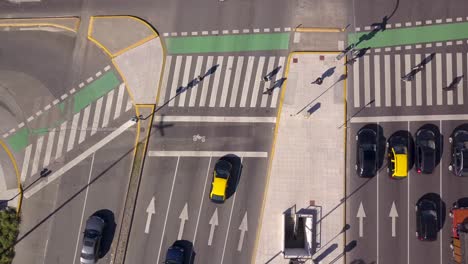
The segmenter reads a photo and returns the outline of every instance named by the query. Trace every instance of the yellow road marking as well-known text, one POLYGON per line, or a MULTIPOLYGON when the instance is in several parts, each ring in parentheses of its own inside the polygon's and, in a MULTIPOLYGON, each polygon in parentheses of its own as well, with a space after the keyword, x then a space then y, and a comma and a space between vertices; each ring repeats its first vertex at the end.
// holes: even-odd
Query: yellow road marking
MULTIPOLYGON (((0 144, 5 151, 9 157, 12 164, 14 168, 17 180, 18 189, 20 194, 19 200, 18 203, 18 207, 16 208, 17 214, 18 215, 19 215, 21 211, 21 207, 23 198, 23 189, 21 183, 20 174, 18 169, 17 164, 13 155, 6 145, 2 140, 0 140, 0 144)), ((0 175, 0 177, 3 177, 3 175, 0 175)))

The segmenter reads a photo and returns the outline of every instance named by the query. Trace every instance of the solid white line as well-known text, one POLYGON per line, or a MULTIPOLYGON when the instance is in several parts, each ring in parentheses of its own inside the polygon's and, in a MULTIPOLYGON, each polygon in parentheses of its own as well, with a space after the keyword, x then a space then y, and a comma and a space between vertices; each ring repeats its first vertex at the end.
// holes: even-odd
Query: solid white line
POLYGON ((21 182, 25 182, 24 181, 26 178, 28 170, 30 159, 32 147, 32 145, 31 144, 26 147, 24 156, 22 168, 21 175, 21 182))
MULTIPOLYGON (((270 103, 270 108, 274 108, 277 106, 277 102, 279 97, 280 91, 283 88, 281 87, 273 90, 272 99, 270 103)), ((285 66, 286 68, 285 62, 286 56, 285 58, 284 56, 279 58, 279 62, 278 66, 282 66, 275 77, 275 81, 279 79, 283 78, 283 73, 285 66)))
MULTIPOLYGON (((423 73, 421 72, 416 75, 415 85, 416 87, 416 104, 417 106, 421 106, 422 104, 422 75, 423 73)), ((421 54, 416 54, 415 57, 415 61, 416 63, 420 63, 421 61, 421 54)))
POLYGON ((115 111, 113 120, 119 117, 120 117, 121 111, 122 110, 123 98, 125 89, 125 85, 123 82, 119 87, 118 94, 115 111))
POLYGON ((166 56, 166 61, 164 71, 163 81, 161 89, 159 96, 158 105, 161 105, 165 103, 165 96, 167 89, 168 82, 168 78, 170 71, 172 59, 174 57, 170 56, 166 56))
POLYGON ((96 103, 94 116, 92 125, 91 130, 91 136, 95 134, 99 126, 99 122, 102 105, 103 97, 102 97, 98 99, 96 103))
POLYGON ((78 123, 80 115, 80 113, 76 113, 73 117, 72 124, 70 130, 70 136, 68 142, 67 148, 67 152, 73 149, 77 130, 78 130, 78 123))
POLYGON ((252 76, 253 66, 254 61, 255 57, 253 56, 249 56, 248 58, 247 67, 244 80, 244 83, 241 95, 240 107, 245 107, 246 105, 247 98, 250 85, 250 81, 252 76))
MULTIPOLYGON (((425 87, 426 93, 426 105, 430 106, 433 104, 432 93, 432 65, 429 65, 425 67, 426 75, 426 83, 425 87)), ((425 54, 426 57, 430 56, 430 54, 425 54)))
POLYGON ((166 100, 168 100, 172 99, 169 103, 168 105, 171 107, 175 105, 175 100, 173 99, 175 95, 176 95, 176 91, 179 87, 179 82, 178 84, 179 79, 180 69, 182 60, 182 56, 176 56, 176 60, 175 65, 174 74, 172 78, 173 81, 171 87, 167 87, 170 89, 170 97, 166 100))
MULTIPOLYGON (((370 102, 371 98, 370 85, 371 87, 370 80, 370 60, 369 55, 365 55, 364 58, 364 103, 370 102)), ((370 105, 366 106, 369 107, 370 107, 370 105)))
POLYGON ((374 86, 374 90, 375 94, 374 97, 375 101, 374 105, 377 107, 380 107, 381 105, 381 93, 380 74, 380 55, 374 55, 374 81, 375 79, 374 86))
POLYGON ((442 79, 442 57, 440 53, 437 53, 435 57, 436 69, 436 87, 435 85, 436 91, 436 99, 437 105, 442 105, 442 101, 443 93, 442 95, 443 89, 442 91, 443 86, 442 79))
MULTIPOLYGON (((411 81, 409 82, 405 82, 406 98, 406 106, 411 106, 412 104, 412 83, 411 81)), ((405 54, 404 58, 405 62, 405 74, 409 73, 411 70, 411 55, 409 54, 405 54)), ((418 73, 417 75, 419 75, 418 73)))
MULTIPOLYGON (((453 74, 452 69, 453 71, 452 58, 452 53, 447 53, 446 56, 446 64, 447 74, 446 79, 447 82, 445 87, 449 86, 450 84, 453 80, 453 74)), ((454 94, 453 89, 449 89, 451 90, 446 91, 447 99, 447 104, 449 105, 453 105, 453 98, 454 94)))
MULTIPOLYGON (((223 123, 221 122, 236 123, 276 123, 276 117, 264 117, 242 116, 244 117, 238 116, 164 116, 164 121, 167 122, 198 122, 196 123, 203 122, 218 122, 223 123)), ((157 123, 161 121, 161 116, 155 116, 153 122, 157 123)))
POLYGON ((90 113, 91 105, 88 105, 84 110, 83 117, 81 125, 81 128, 78 141, 79 144, 83 142, 85 140, 88 126, 88 122, 90 113))
POLYGON ((111 141, 118 136, 134 125, 136 125, 134 121, 129 120, 121 126, 112 132, 107 136, 103 139, 94 145, 88 148, 75 158, 71 161, 53 173, 43 180, 39 182, 34 186, 27 190, 24 195, 27 199, 43 188, 49 183, 55 180, 60 177, 69 170, 78 164, 83 160, 92 154, 100 149, 111 141))
POLYGON ((395 98, 396 102, 396 106, 401 106, 401 82, 401 62, 400 55, 398 54, 396 55, 395 56, 395 88, 396 94, 395 98))
POLYGON ((107 126, 109 123, 111 109, 113 101, 114 91, 115 90, 111 90, 107 95, 106 101, 104 114, 103 119, 102 127, 107 127, 107 126))
POLYGON ((236 68, 236 70, 234 74, 234 81, 232 91, 231 89, 230 107, 235 107, 237 98, 238 91, 240 83, 240 79, 242 71, 244 59, 244 57, 238 57, 236 68))
POLYGON ((36 173, 37 173, 39 166, 39 161, 41 157, 42 146, 43 144, 44 136, 40 136, 42 137, 39 137, 36 143, 36 147, 31 171, 31 175, 33 175, 36 173))
POLYGON ((234 56, 229 56, 228 58, 226 71, 225 74, 222 91, 221 92, 221 96, 220 100, 219 107, 225 107, 226 105, 227 97, 230 85, 230 80, 232 72, 232 68, 233 64, 234 56))
MULTIPOLYGON (((457 89, 457 104, 461 105, 462 104, 464 103, 463 96, 463 86, 464 82, 463 80, 459 82, 457 89)), ((457 77, 462 76, 463 74, 463 68, 462 53, 457 53, 457 77)), ((468 76, 467 77, 464 78, 467 78, 468 76)))
MULTIPOLYGON (((167 224, 168 215, 170 208, 172 197, 174 187, 178 170, 178 168, 180 157, 178 157, 174 174, 173 181, 170 193, 167 210, 166 211, 166 215, 165 217, 163 229, 161 237, 164 237, 165 233, 166 224, 167 224)), ((162 238, 160 244, 159 248, 158 255, 156 263, 160 263, 159 261, 160 257, 163 240, 162 238)))
POLYGON ((80 225, 78 231, 78 235, 76 241, 75 254, 74 252, 73 262, 71 263, 76 263, 76 259, 78 248, 80 238, 82 234, 82 227, 84 216, 86 205, 89 189, 89 185, 91 180, 92 172, 94 163, 95 153, 93 153, 88 179, 85 195, 83 206, 82 214, 81 216, 80 225))
POLYGON ((210 99, 209 107, 214 107, 216 103, 217 95, 219 87, 220 77, 221 76, 220 72, 222 71, 222 67, 224 58, 223 56, 218 56, 217 61, 217 63, 219 66, 216 71, 212 88, 210 99))
POLYGON ((56 154, 55 155, 55 159, 59 159, 57 158, 61 157, 64 143, 64 141, 66 133, 67 121, 63 122, 60 127, 59 138, 57 144, 56 154))
POLYGON ((376 263, 379 264, 379 258, 380 260, 379 253, 379 230, 380 232, 379 227, 379 171, 378 169, 376 175, 377 189, 377 195, 376 199, 377 199, 376 222, 376 234, 377 238, 376 240, 377 248, 376 246, 377 251, 376 256, 376 263))
POLYGON ((192 242, 195 247, 195 245, 196 239, 198 227, 199 221, 200 218, 203 205, 203 201, 205 196, 205 193, 207 182, 209 175, 211 175, 210 168, 212 158, 210 157, 207 169, 205 181, 201 199, 198 215, 196 223, 194 235, 193 242, 192 242))
MULTIPOLYGON (((411 174, 412 173, 408 172, 407 187, 407 263, 410 264, 409 260, 410 258, 410 241, 409 243, 410 237, 410 231, 409 233, 410 227, 410 220, 409 222, 410 214, 410 184, 411 174)), ((410 131, 410 123, 408 120, 407 127, 407 131, 410 131)))
POLYGON ((360 93, 359 80, 359 71, 360 61, 358 58, 352 67, 353 71, 353 93, 354 97, 353 99, 354 103, 354 107, 356 108, 360 107, 360 96, 359 91, 360 93))
MULTIPOLYGON (((277 59, 273 56, 272 56, 270 57, 269 57, 267 69, 267 74, 273 71, 274 67, 275 59, 277 59)), ((267 95, 263 95, 262 93, 261 97, 261 107, 266 107, 267 105, 268 100, 269 96, 267 95)), ((268 89, 270 85, 270 83, 269 82, 265 82, 262 87, 262 92, 268 89)))
MULTIPOLYGON (((189 107, 194 107, 195 105, 198 92, 200 90, 200 86, 199 85, 195 85, 197 86, 191 88, 189 91, 190 92, 189 107)), ((202 74, 202 66, 204 59, 204 57, 202 56, 197 56, 195 71, 195 75, 197 76, 201 74, 202 74)))
POLYGON ((391 105, 391 92, 392 86, 391 88, 391 83, 390 66, 391 68, 390 59, 390 55, 384 55, 384 66, 385 72, 384 76, 385 80, 385 105, 386 107, 390 107, 391 105))
MULTIPOLYGON (((439 194, 441 198, 442 199, 443 199, 442 186, 442 168, 441 164, 443 164, 443 155, 441 155, 439 165, 439 181, 440 185, 439 194)), ((440 232, 440 240, 439 238, 440 244, 440 262, 441 264, 443 263, 442 258, 442 242, 444 241, 443 238, 443 232, 440 232)), ((439 121, 439 129, 440 135, 443 135, 442 121, 439 121)))
MULTIPOLYGON (((186 58, 184 70, 182 78, 182 82, 181 86, 187 87, 186 86, 189 82, 190 72, 192 61, 192 56, 186 56, 186 58)), ((185 91, 180 94, 178 99, 179 99, 178 105, 179 107, 183 107, 185 103, 186 97, 188 91, 185 91)))
MULTIPOLYGON (((207 94, 209 86, 209 80, 211 77, 211 75, 208 75, 202 82, 203 84, 200 99, 199 106, 203 107, 205 106, 207 94)), ((208 70, 214 66, 213 59, 215 58, 212 56, 208 56, 207 60, 206 69, 207 70, 208 70)))
POLYGON ((256 107, 258 95, 259 93, 260 87, 262 84, 262 74, 264 67, 265 61, 265 57, 263 56, 262 55, 259 59, 257 67, 257 71, 255 76, 254 83, 253 91, 251 97, 250 107, 256 107))
POLYGON ((43 166, 44 168, 48 166, 50 162, 50 158, 51 156, 54 143, 55 133, 56 135, 56 130, 54 127, 49 133, 46 149, 43 166))
POLYGON ((456 114, 452 115, 423 115, 401 116, 384 116, 362 117, 355 117, 350 120, 351 123, 365 123, 386 122, 406 122, 408 121, 412 122, 421 121, 437 121, 441 120, 445 121, 456 120, 468 120, 468 114, 456 114))
POLYGON ((247 157, 268 158, 268 152, 260 152, 248 151, 244 152, 236 151, 161 151, 157 150, 155 151, 149 151, 147 156, 154 157, 219 157, 230 154, 236 155, 240 157, 247 157))

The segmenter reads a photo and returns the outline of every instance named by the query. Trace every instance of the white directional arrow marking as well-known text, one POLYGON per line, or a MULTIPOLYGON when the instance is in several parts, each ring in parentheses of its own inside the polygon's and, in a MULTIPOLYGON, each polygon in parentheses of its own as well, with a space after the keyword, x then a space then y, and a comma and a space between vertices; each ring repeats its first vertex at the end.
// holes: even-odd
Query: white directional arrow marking
POLYGON ((391 209, 389 215, 392 219, 392 237, 395 237, 396 235, 396 219, 398 216, 398 215, 394 201, 393 201, 391 209))
POLYGON ((181 240, 184 228, 185 222, 186 221, 188 220, 188 214, 187 203, 186 203, 179 217, 180 221, 180 224, 178 236, 178 240, 181 240))
POLYGON ((357 216, 357 217, 359 220, 359 237, 363 237, 363 218, 367 217, 366 216, 362 203, 361 201, 358 209, 357 216))
POLYGON ((241 230, 240 237, 238 244, 237 250, 240 251, 242 250, 243 243, 245 232, 248 231, 247 216, 247 212, 246 212, 241 223, 239 227, 240 232, 241 230))
POLYGON ((148 235, 151 222, 152 215, 155 214, 155 197, 152 197, 152 198, 146 210, 147 214, 147 218, 145 228, 145 233, 148 235))
POLYGON ((214 233, 215 226, 219 225, 218 224, 218 219, 217 208, 216 208, 213 215, 210 220, 209 222, 210 226, 211 224, 209 237, 208 241, 208 245, 210 246, 212 245, 212 241, 214 233))

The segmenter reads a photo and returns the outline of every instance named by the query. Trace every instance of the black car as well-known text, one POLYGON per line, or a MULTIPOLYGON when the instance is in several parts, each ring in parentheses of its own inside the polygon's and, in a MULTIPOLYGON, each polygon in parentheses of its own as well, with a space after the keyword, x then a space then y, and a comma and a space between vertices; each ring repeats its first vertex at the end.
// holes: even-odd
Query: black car
POLYGON ((371 129, 367 128, 363 128, 358 132, 356 136, 357 146, 356 165, 355 166, 357 174, 361 177, 371 177, 375 176, 378 168, 377 140, 377 135, 375 131, 371 129))
POLYGON ((419 240, 426 241, 434 241, 437 239, 437 235, 439 224, 439 219, 437 213, 437 205, 434 201, 427 199, 422 199, 417 202, 416 207, 416 235, 419 240))
POLYGON ((178 243, 174 243, 168 250, 167 252, 165 261, 162 263, 167 264, 184 264, 185 258, 185 252, 184 248, 179 245, 176 244, 178 243))
POLYGON ((449 138, 449 141, 452 145, 452 155, 451 162, 449 166, 449 170, 453 172, 457 176, 468 176, 468 131, 461 129, 455 132, 452 137, 449 138))
POLYGON ((433 131, 426 129, 420 129, 416 132, 415 143, 415 158, 416 156, 415 164, 415 168, 418 173, 424 173, 428 174, 432 173, 435 167, 436 163, 436 153, 437 149, 436 142, 436 136, 433 131))

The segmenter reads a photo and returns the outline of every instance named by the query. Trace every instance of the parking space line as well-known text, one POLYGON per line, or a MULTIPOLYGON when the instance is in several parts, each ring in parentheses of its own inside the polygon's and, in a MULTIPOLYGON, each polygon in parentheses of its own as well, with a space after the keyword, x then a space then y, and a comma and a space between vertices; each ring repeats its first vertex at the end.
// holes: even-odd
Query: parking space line
POLYGON ((238 92, 240 84, 240 78, 242 73, 244 58, 242 55, 242 57, 238 57, 237 61, 236 70, 234 76, 234 81, 233 86, 231 92, 230 102, 229 106, 232 107, 234 107, 236 103, 237 97, 238 92))
POLYGON ((154 157, 219 157, 230 154, 236 155, 240 157, 247 157, 268 158, 268 152, 250 152, 228 151, 161 151, 155 150, 157 151, 149 151, 147 156, 154 157))
POLYGON ((229 56, 228 58, 226 71, 224 80, 223 85, 223 87, 220 100, 219 107, 225 107, 226 105, 227 97, 229 89, 230 81, 232 70, 233 62, 234 60, 234 56, 229 56))
MULTIPOLYGON (((443 159, 443 155, 440 155, 439 168, 440 172, 439 173, 440 178, 439 176, 440 185, 439 194, 442 200, 443 200, 442 185, 442 173, 443 173, 442 169, 443 159)), ((440 238, 440 262, 441 264, 443 263, 442 258, 442 250, 443 232, 439 232, 440 238)), ((439 131, 440 135, 443 135, 442 122, 442 120, 439 120, 439 131)), ((439 143, 442 144, 442 142, 439 143)))
POLYGON ((203 205, 203 201, 205 196, 206 187, 208 178, 211 173, 210 172, 210 168, 212 157, 210 157, 207 169, 205 181, 202 195, 200 205, 198 214, 196 224, 193 241, 193 246, 195 246, 196 239, 198 227, 199 221, 200 218, 203 205))
POLYGON ((248 92, 250 85, 251 78, 252 74, 254 61, 255 57, 254 56, 250 56, 248 57, 246 73, 243 84, 244 83, 241 95, 240 107, 245 107, 246 105, 247 98, 248 92))
POLYGON ((349 121, 352 123, 365 123, 386 122, 404 122, 409 121, 413 122, 420 121, 436 121, 443 120, 441 121, 460 120, 468 120, 468 114, 456 114, 452 115, 415 115, 409 116, 411 115, 405 116, 384 116, 362 117, 354 117, 349 121))
MULTIPOLYGON (((447 82, 445 87, 448 87, 452 81, 453 80, 453 76, 452 69, 453 68, 452 63, 452 55, 451 53, 447 53, 446 56, 446 61, 447 77, 446 75, 447 80, 446 80, 447 82)), ((454 94, 452 89, 450 89, 446 91, 447 97, 447 104, 449 105, 453 105, 453 96, 454 94)), ((444 87, 444 85, 441 86, 444 87)))
MULTIPOLYGON (((210 98, 209 107, 214 107, 216 103, 216 99, 219 87, 220 78, 221 74, 215 74, 214 79, 212 86, 212 89, 210 98)), ((217 59, 217 65, 219 65, 218 69, 216 70, 221 72, 222 70, 224 58, 223 56, 218 56, 217 59)), ((225 75, 223 79, 226 77, 225 75)))
MULTIPOLYGON (((182 82, 181 86, 184 86, 188 84, 189 82, 190 72, 192 61, 192 56, 186 56, 186 58, 184 70, 182 78, 182 82)), ((179 107, 183 107, 185 103, 187 92, 181 92, 179 96, 179 100, 178 105, 179 107)))
POLYGON ((178 157, 177 160, 172 184, 169 198, 168 205, 166 212, 163 229, 161 237, 161 240, 159 248, 158 255, 156 263, 160 263, 159 262, 161 251, 163 240, 165 233, 166 224, 167 224, 168 215, 170 208, 172 197, 173 192, 177 174, 178 170, 179 160, 180 162, 180 157, 178 157))
MULTIPOLYGON (((222 123, 226 122, 231 123, 276 123, 276 117, 259 117, 247 116, 243 117, 239 116, 164 116, 164 122, 194 122, 198 123, 203 122, 217 122, 222 123)), ((161 116, 155 116, 154 123, 157 123, 161 121, 161 116)))
MULTIPOLYGON (((410 184, 411 174, 412 173, 408 172, 407 189, 407 263, 410 264, 410 221, 410 184)), ((410 121, 408 121, 407 124, 407 131, 410 131, 410 121)))

